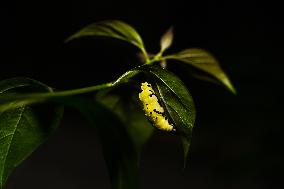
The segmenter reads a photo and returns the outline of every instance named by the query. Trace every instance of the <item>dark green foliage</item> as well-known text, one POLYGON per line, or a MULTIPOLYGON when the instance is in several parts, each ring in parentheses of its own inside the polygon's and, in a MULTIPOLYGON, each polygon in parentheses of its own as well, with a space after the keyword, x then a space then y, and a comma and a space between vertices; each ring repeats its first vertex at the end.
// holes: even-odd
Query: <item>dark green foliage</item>
POLYGON ((225 72, 223 71, 218 62, 210 53, 202 49, 194 48, 190 48, 192 49, 186 49, 178 53, 171 55, 166 56, 166 59, 170 59, 177 60, 181 62, 189 64, 189 65, 201 70, 215 78, 220 82, 229 90, 233 93, 236 93, 236 91, 225 72))
POLYGON ((194 103, 189 91, 178 77, 166 69, 167 63, 181 62, 198 69, 210 76, 228 88, 231 92, 236 93, 235 89, 215 58, 209 53, 204 50, 194 48, 182 50, 178 53, 170 55, 164 55, 165 51, 172 46, 174 37, 173 28, 169 29, 162 37, 160 41, 160 52, 154 55, 147 52, 142 39, 135 29, 122 21, 110 20, 89 25, 67 39, 66 42, 83 37, 107 37, 125 41, 137 47, 143 56, 143 65, 134 68, 121 75, 116 81, 84 88, 62 91, 55 91, 51 88, 35 80, 22 78, 0 81, 0 189, 3 189, 6 181, 11 172, 54 132, 63 113, 63 105, 73 107, 83 114, 86 118, 96 129, 97 134, 100 139, 112 186, 115 189, 131 189, 136 188, 137 173, 140 155, 144 145, 151 137, 154 129, 146 117, 138 97, 141 83, 146 82, 151 83, 167 117, 176 130, 173 134, 181 139, 184 151, 184 163, 186 161, 191 141, 196 114, 194 103), (98 91, 93 99, 72 96, 98 91))
POLYGON ((150 123, 145 116, 140 104, 138 97, 139 90, 133 87, 130 87, 126 85, 117 88, 113 90, 101 91, 97 94, 96 99, 105 105, 109 109, 115 113, 125 125, 135 147, 137 152, 140 153, 144 145, 149 139, 153 132, 153 128, 150 123))
POLYGON ((167 115, 170 119, 177 129, 177 135, 181 137, 183 143, 184 153, 184 159, 185 163, 188 152, 191 140, 192 131, 196 115, 193 99, 181 80, 176 76, 168 71, 162 69, 158 66, 146 66, 148 65, 142 67, 142 70, 155 80, 157 94, 161 102, 162 102, 167 115))
MULTIPOLYGON (((11 172, 41 144, 52 134, 58 125, 58 124, 63 112, 62 106, 51 104, 41 104, 34 106, 26 106, 24 105, 14 109, 4 111, 0 113, 0 184, 0 188, 3 188, 7 179, 11 172)), ((50 88, 40 83, 33 80, 22 78, 24 79, 14 79, 2 81, 0 84, 0 95, 5 94, 12 94, 16 95, 20 91, 38 92, 43 91, 51 92, 50 88)))
POLYGON ((68 106, 75 108, 81 112, 89 122, 93 126, 96 128, 97 134, 99 136, 103 150, 104 158, 107 165, 112 186, 112 188, 117 189, 128 189, 135 188, 137 178, 138 162, 138 155, 135 147, 130 136, 121 119, 111 111, 100 103, 96 102, 96 101, 78 98, 68 98, 64 98, 58 99, 58 101, 68 106))

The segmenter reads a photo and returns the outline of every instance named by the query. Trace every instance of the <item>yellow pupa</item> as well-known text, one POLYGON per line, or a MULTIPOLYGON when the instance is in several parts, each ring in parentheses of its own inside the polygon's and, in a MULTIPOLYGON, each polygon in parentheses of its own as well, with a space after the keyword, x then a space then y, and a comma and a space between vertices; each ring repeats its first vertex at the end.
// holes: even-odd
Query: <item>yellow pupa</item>
POLYGON ((144 109, 145 112, 147 117, 153 122, 155 127, 161 130, 166 131, 175 131, 174 126, 169 123, 167 118, 165 116, 163 107, 159 104, 158 99, 150 83, 145 82, 141 84, 141 88, 142 90, 140 94, 139 92, 139 99, 142 101, 144 109))

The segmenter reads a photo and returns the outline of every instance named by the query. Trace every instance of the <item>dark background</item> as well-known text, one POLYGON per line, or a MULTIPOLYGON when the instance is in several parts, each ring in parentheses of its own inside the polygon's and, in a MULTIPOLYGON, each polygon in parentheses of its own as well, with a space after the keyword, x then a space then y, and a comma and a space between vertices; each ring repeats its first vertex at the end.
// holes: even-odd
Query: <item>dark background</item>
MULTIPOLYGON (((283 20, 281 16, 281 6, 271 2, 262 3, 255 1, 238 2, 228 1, 149 1, 133 1, 129 2, 105 0, 70 1, 20 1, 1 2, 0 9, 0 79, 22 76, 33 78, 59 89, 77 88, 111 81, 134 65, 137 49, 123 43, 106 40, 85 39, 76 41, 67 45, 63 43, 64 39, 87 24, 107 19, 121 19, 133 25, 143 37, 149 52, 157 52, 159 47, 159 38, 166 29, 173 24, 176 34, 172 52, 188 47, 199 47, 209 50, 217 57, 235 85, 238 92, 236 97, 221 87, 199 81, 185 80, 186 76, 182 76, 183 80, 187 83, 195 101, 198 112, 187 170, 182 171, 182 149, 176 139, 156 134, 146 147, 141 159, 140 188, 179 188, 177 189, 190 188, 198 189, 209 188, 228 189, 279 188, 283 174, 283 158, 282 153, 283 145, 281 128, 283 124, 283 107, 280 102, 283 92, 283 44, 281 40, 283 20)), ((106 170, 97 137, 82 117, 72 110, 66 110, 61 126, 56 134, 13 173, 8 183, 7 189, 30 188, 28 189, 40 189, 110 188, 106 170)))

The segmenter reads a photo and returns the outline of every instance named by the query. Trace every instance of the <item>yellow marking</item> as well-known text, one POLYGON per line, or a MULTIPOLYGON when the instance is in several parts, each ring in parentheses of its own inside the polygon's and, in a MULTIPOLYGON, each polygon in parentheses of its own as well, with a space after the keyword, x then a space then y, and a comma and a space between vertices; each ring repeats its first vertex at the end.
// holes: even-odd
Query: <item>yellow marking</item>
POLYGON ((154 123, 155 127, 161 130, 166 131, 173 131, 175 130, 173 126, 173 125, 170 124, 164 115, 164 111, 163 107, 159 104, 158 99, 152 87, 149 83, 145 82, 141 84, 142 93, 139 93, 139 99, 142 101, 144 109, 145 112, 147 117, 154 123))

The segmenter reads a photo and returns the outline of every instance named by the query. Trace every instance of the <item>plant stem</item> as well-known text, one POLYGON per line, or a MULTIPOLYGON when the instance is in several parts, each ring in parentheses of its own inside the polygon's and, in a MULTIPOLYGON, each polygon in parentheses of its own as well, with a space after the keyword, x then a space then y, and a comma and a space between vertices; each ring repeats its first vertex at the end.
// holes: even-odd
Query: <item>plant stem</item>
POLYGON ((81 94, 88 93, 102 89, 108 88, 114 86, 112 82, 110 83, 108 83, 94 86, 76 89, 69 90, 56 92, 42 93, 35 93, 19 95, 12 96, 10 95, 2 96, 0 99, 0 104, 1 102, 2 101, 21 100, 26 99, 36 99, 40 98, 44 99, 45 98, 60 97, 77 95, 81 94))
POLYGON ((175 59, 177 57, 174 55, 165 55, 167 56, 163 56, 162 59, 162 60, 171 59, 175 59))
POLYGON ((150 59, 145 63, 147 64, 151 64, 149 65, 156 63, 154 62, 159 62, 163 60, 162 57, 161 57, 157 55, 157 56, 154 57, 150 59))
POLYGON ((141 49, 142 53, 143 54, 145 58, 146 64, 150 61, 148 54, 145 48, 143 47, 139 48, 141 49))
POLYGON ((69 90, 57 92, 49 93, 46 94, 50 94, 52 96, 56 96, 60 97, 65 96, 76 95, 80 94, 87 93, 102 89, 108 88, 113 86, 113 83, 111 82, 109 83, 107 83, 99 85, 88 87, 76 89, 69 90))

